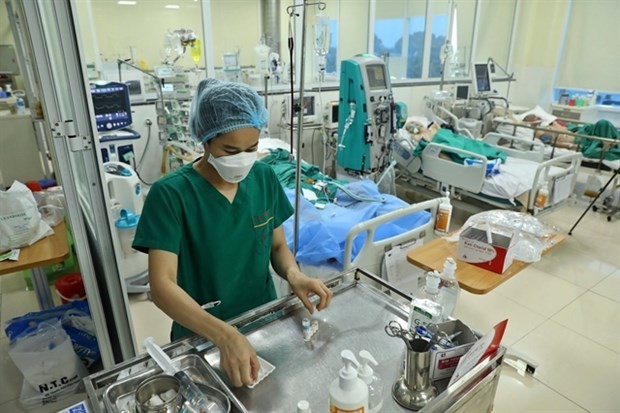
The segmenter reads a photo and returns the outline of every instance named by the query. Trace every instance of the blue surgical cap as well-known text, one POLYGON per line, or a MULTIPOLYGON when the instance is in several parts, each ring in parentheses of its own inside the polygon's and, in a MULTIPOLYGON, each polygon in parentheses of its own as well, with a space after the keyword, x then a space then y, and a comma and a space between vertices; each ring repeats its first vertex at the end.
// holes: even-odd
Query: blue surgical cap
POLYGON ((216 79, 208 78, 200 82, 193 100, 190 112, 190 131, 193 139, 203 144, 215 137, 241 128, 253 127, 260 130, 267 124, 268 114, 260 97, 254 89, 244 84, 220 81, 216 79))

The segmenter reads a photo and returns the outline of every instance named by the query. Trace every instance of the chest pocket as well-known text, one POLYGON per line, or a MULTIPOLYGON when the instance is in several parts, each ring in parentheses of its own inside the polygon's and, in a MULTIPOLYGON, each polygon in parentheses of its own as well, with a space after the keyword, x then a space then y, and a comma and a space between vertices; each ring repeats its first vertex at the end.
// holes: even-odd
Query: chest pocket
POLYGON ((270 209, 261 214, 252 217, 254 235, 256 244, 256 254, 262 254, 270 251, 272 242, 274 226, 274 218, 272 210, 270 209))

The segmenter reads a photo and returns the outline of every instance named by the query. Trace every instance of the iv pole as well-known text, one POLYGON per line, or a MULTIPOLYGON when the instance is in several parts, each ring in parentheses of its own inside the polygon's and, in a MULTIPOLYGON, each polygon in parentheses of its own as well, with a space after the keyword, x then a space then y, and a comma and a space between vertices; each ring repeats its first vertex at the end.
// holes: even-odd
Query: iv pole
MULTIPOLYGON (((301 50, 299 98, 299 102, 300 108, 298 112, 297 138, 296 147, 296 182, 294 228, 294 246, 293 253, 295 256, 298 250, 299 236, 299 218, 301 187, 301 145, 303 133, 303 110, 302 110, 304 99, 305 44, 306 30, 306 16, 307 6, 318 5, 318 9, 322 11, 326 8, 326 3, 320 1, 311 3, 307 2, 307 0, 303 0, 303 4, 298 4, 287 7, 286 11, 291 19, 294 14, 294 10, 299 7, 303 7, 302 20, 302 31, 301 50)), ((294 106, 290 105, 294 110, 294 106)), ((290 127, 293 128, 293 123, 290 127)), ((292 78, 292 70, 291 75, 292 78)))

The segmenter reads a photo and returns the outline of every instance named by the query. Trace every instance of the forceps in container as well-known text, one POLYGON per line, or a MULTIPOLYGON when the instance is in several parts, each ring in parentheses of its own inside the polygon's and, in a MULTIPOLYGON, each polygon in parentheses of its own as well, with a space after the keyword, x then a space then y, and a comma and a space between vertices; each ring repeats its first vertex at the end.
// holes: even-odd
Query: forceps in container
POLYGON ((393 337, 398 337, 402 339, 405 343, 409 350, 413 350, 412 346, 412 342, 416 337, 410 330, 402 328, 400 324, 396 321, 392 319, 385 327, 385 331, 388 336, 393 337))

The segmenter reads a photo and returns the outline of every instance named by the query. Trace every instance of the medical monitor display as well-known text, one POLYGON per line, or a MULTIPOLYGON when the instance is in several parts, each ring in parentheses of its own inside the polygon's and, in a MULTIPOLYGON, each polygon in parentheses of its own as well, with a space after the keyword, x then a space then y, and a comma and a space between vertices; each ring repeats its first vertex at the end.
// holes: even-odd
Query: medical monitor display
MULTIPOLYGON (((304 96, 302 105, 300 105, 300 99, 298 95, 294 95, 294 99, 293 122, 295 125, 298 121, 299 109, 301 109, 302 115, 302 123, 313 123, 317 122, 317 112, 315 96, 309 95, 304 96)), ((290 102, 290 96, 286 100, 286 111, 287 109, 286 118, 288 120, 290 120, 291 113, 290 102)))
POLYGON ((468 100, 469 96, 469 85, 457 85, 456 88, 456 100, 468 100))
POLYGON ((115 82, 111 82, 104 84, 91 84, 91 93, 97 127, 97 131, 111 131, 120 129, 129 126, 132 122, 128 86, 124 84, 115 82))
POLYGON ((474 66, 474 81, 476 93, 480 94, 489 93, 493 91, 488 63, 475 63, 474 66))
POLYGON ((337 103, 331 106, 331 123, 338 123, 339 110, 339 106, 337 103))
POLYGON ((366 66, 366 71, 370 90, 387 89, 387 83, 386 79, 385 66, 382 64, 372 64, 366 66))

